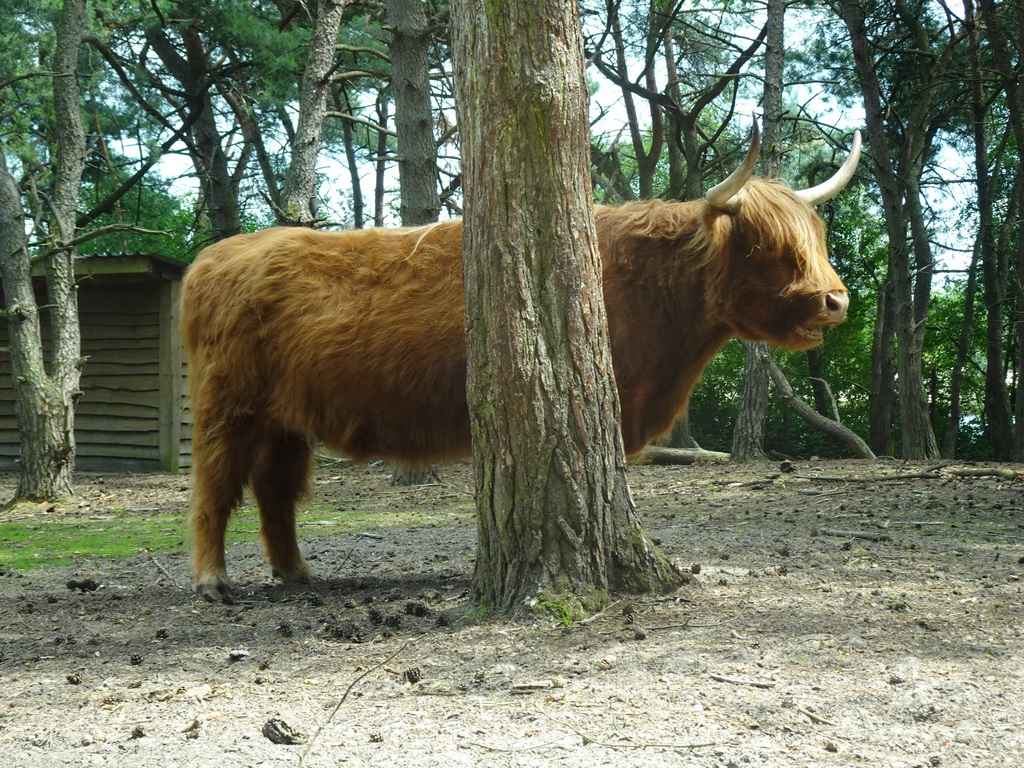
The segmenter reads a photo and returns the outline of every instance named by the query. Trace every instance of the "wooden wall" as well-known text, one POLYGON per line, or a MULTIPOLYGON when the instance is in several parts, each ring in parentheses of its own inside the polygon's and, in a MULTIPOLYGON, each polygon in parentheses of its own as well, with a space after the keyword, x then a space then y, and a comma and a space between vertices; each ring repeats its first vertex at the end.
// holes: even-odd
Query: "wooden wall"
MULTIPOLYGON (((81 387, 83 394, 78 406, 76 422, 77 470, 93 472, 183 471, 190 467, 190 431, 187 411, 185 371, 177 320, 180 280, 134 274, 125 276, 105 274, 87 278, 80 282, 79 299, 83 356, 87 358, 82 371, 81 387)), ((0 470, 13 471, 19 450, 17 426, 15 421, 9 355, 4 351, 0 355, 0 470)), ((0 321, 0 346, 6 346, 7 328, 0 321)), ((44 339, 49 335, 44 316, 44 339)))

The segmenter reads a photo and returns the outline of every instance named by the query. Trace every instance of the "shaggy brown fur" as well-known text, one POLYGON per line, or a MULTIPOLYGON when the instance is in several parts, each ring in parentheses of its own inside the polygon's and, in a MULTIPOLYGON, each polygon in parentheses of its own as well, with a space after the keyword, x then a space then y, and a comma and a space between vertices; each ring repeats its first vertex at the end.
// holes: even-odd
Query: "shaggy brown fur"
MULTIPOLYGON (((461 221, 413 229, 377 229, 331 233, 285 227, 231 238, 205 249, 184 278, 182 330, 189 358, 194 428, 194 487, 191 520, 194 542, 194 578, 199 592, 214 598, 227 586, 223 543, 227 520, 248 484, 260 508, 262 537, 273 571, 288 581, 310 576, 295 541, 295 503, 307 490, 312 442, 319 441, 356 459, 383 457, 424 463, 469 453, 470 439, 465 391, 466 363, 463 309, 461 221)), ((730 336, 769 341, 789 349, 805 349, 820 343, 820 326, 842 322, 847 306, 846 289, 828 262, 822 220, 784 185, 752 179, 743 189, 740 210, 728 214, 703 202, 677 203, 650 202, 599 208, 596 214, 613 360, 622 407, 622 434, 630 455, 671 427, 706 363, 730 336)))

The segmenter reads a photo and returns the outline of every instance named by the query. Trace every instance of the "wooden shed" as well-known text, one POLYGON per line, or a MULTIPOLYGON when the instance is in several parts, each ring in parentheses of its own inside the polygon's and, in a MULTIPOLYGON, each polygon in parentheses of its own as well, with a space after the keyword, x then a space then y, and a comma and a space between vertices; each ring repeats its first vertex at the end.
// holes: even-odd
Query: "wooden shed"
MULTIPOLYGON (((150 254, 86 256, 76 260, 83 355, 86 359, 81 376, 82 397, 78 405, 76 422, 77 470, 97 472, 180 472, 191 467, 191 435, 186 386, 186 368, 178 327, 178 308, 182 275, 187 265, 177 260, 150 254)), ((19 453, 6 322, 0 321, 0 444, 0 471, 15 471, 19 453)), ((44 309, 43 324, 44 343, 50 331, 44 309)))

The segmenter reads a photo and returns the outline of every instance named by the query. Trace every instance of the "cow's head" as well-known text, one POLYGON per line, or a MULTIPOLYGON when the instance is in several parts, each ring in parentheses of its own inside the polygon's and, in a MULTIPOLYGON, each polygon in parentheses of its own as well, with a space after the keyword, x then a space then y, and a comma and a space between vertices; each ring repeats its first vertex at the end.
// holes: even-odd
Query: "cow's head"
POLYGON ((857 131, 850 155, 834 177, 819 186, 795 192, 780 182, 750 179, 759 152, 759 134, 755 123, 751 147, 743 164, 729 178, 707 192, 709 237, 716 249, 718 265, 712 287, 713 305, 722 321, 731 326, 739 337, 751 341, 767 341, 790 350, 805 350, 821 343, 823 327, 843 323, 849 303, 847 290, 828 260, 824 223, 811 207, 836 195, 852 178, 860 155, 861 139, 857 131))

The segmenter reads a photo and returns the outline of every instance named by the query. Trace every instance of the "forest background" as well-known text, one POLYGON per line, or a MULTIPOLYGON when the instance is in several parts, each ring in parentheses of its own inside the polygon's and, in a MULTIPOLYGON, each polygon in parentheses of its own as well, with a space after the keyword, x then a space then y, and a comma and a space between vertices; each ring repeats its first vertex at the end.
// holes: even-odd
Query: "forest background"
MULTIPOLYGON (((753 112, 781 126, 781 137, 767 142, 763 154, 793 187, 806 187, 832 174, 860 128, 868 142, 857 179, 823 209, 833 262, 853 295, 850 318, 809 354, 770 353, 799 399, 862 436, 876 455, 1024 460, 1024 398, 1017 396, 1024 359, 1024 188, 1024 86, 1021 79, 1024 11, 1017 2, 802 2, 785 5, 773 40, 784 40, 781 113, 765 115, 766 52, 774 35, 762 2, 587 1, 582 4, 592 98, 592 177, 596 202, 614 204, 643 198, 692 199, 728 174, 747 150, 753 112)), ((51 265, 80 254, 157 253, 188 261, 213 240, 278 224, 335 227, 418 225, 461 214, 458 129, 453 94, 448 3, 416 0, 321 2, 5 0, 0 5, 0 177, 10 194, 0 197, 0 245, 5 266, 15 251, 51 265)), ((791 400, 752 385, 769 375, 757 352, 734 340, 710 364, 675 439, 680 444, 733 452, 733 456, 845 456, 848 451, 795 415, 791 400), (751 414, 764 431, 736 430, 751 414)))

